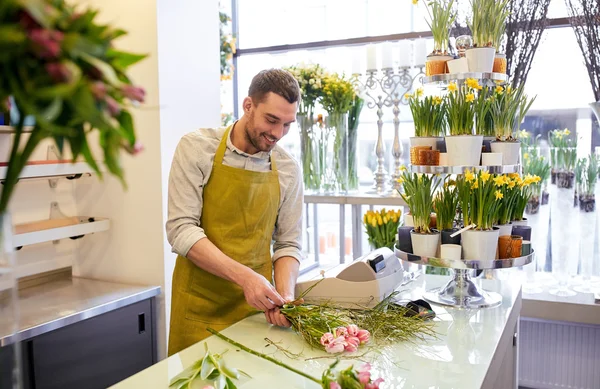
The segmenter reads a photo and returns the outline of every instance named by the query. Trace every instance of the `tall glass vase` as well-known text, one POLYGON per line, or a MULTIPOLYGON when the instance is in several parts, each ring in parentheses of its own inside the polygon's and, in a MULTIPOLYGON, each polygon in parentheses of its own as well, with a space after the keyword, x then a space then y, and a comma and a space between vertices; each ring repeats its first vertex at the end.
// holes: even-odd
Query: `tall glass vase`
POLYGON ((10 341, 0 349, 0 387, 9 382, 8 388, 16 389, 21 388, 20 375, 20 344, 17 338, 18 328, 18 301, 17 286, 15 274, 14 255, 12 241, 12 223, 9 214, 0 215, 0 323, 0 327, 3 332, 8 331, 10 341))
POLYGON ((348 189, 348 137, 347 114, 334 112, 329 113, 325 121, 324 135, 325 139, 324 143, 325 157, 324 174, 322 188, 322 192, 327 193, 346 193, 348 189))
POLYGON ((300 129, 301 149, 301 154, 304 186, 306 191, 319 191, 321 186, 322 174, 322 150, 320 138, 321 134, 318 126, 312 116, 302 115, 296 115, 300 129))
POLYGON ((357 139, 357 125, 356 128, 348 128, 348 135, 347 139, 348 145, 348 191, 357 191, 359 188, 358 163, 358 155, 357 150, 358 146, 357 139))

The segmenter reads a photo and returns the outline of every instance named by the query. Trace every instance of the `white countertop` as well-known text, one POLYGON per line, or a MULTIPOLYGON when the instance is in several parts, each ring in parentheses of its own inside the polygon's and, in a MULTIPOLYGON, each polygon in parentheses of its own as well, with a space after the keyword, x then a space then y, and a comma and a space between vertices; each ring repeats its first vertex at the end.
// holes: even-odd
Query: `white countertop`
MULTIPOLYGON (((504 298, 501 305, 494 308, 472 311, 434 306, 437 315, 436 328, 439 338, 413 344, 407 343, 394 344, 373 351, 364 358, 373 363, 373 378, 382 377, 386 380, 381 389, 395 388, 462 389, 481 388, 491 365, 498 370, 498 360, 502 355, 495 355, 501 340, 505 342, 512 341, 513 329, 518 317, 520 308, 520 285, 511 281, 480 280, 485 288, 499 292, 504 298)), ((271 355, 318 378, 333 359, 305 360, 311 357, 328 355, 324 352, 309 349, 293 331, 267 325, 263 315, 255 315, 239 322, 223 331, 225 335, 257 351, 271 355), (268 346, 265 337, 296 353, 302 352, 305 358, 289 359, 272 346, 268 346)), ((318 388, 317 384, 269 362, 239 350, 222 340, 213 336, 205 340, 211 352, 220 353, 229 348, 224 358, 229 366, 239 368, 251 375, 253 379, 242 379, 238 387, 243 389, 288 388, 318 388)), ((204 355, 204 340, 115 385, 112 389, 167 388, 172 378, 204 355)), ((448 277, 427 275, 419 277, 414 283, 404 286, 411 289, 403 294, 408 299, 419 299, 425 289, 439 286, 447 281, 448 277)), ((363 363, 358 361, 343 360, 339 367, 363 363)), ((193 388, 202 388, 203 384, 197 382, 193 388)))

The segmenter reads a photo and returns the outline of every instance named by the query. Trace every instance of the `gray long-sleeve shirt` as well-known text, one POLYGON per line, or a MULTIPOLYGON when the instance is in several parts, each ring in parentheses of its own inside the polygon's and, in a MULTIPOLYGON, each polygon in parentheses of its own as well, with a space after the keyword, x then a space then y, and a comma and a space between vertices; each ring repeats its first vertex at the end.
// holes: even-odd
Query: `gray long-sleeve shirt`
MULTIPOLYGON (((167 238, 172 247, 172 251, 185 257, 195 243, 206 236, 200 222, 203 206, 203 189, 209 179, 216 150, 225 132, 225 128, 218 129, 201 129, 185 135, 180 141, 175 152, 170 172, 168 194, 168 219, 166 224, 167 238)), ((273 239, 273 261, 285 256, 291 256, 301 262, 303 189, 300 166, 284 149, 277 145, 272 151, 277 166, 280 188, 280 204, 273 239)), ((270 170, 269 153, 263 152, 250 155, 236 148, 229 137, 223 161, 224 165, 255 171, 265 172, 270 170)))

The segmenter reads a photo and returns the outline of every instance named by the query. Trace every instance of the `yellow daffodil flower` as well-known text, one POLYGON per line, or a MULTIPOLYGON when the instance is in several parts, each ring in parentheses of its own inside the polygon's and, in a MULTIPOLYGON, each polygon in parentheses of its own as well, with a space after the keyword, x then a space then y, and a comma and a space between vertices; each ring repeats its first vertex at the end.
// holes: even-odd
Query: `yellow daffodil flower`
POLYGON ((571 132, 566 128, 563 130, 563 134, 566 136, 569 136, 571 132))
POLYGON ((495 91, 496 93, 501 95, 502 93, 503 95, 504 90, 505 89, 501 86, 496 86, 495 91))
POLYGON ((473 102, 475 98, 474 94, 472 93, 468 93, 465 97, 467 102, 473 102))
POLYGON ((475 177, 473 173, 469 170, 468 170, 466 171, 465 172, 465 180, 468 182, 474 181, 475 179, 475 177))
POLYGON ((404 171, 403 172, 407 170, 406 166, 405 165, 401 165, 400 170, 400 171, 404 171))
POLYGON ((471 189, 478 189, 478 181, 476 181, 472 184, 471 189))
POLYGON ((529 133, 524 129, 519 132, 519 138, 527 138, 529 137, 529 133))
POLYGON ((496 186, 499 187, 503 186, 505 183, 505 176, 500 175, 496 177, 493 180, 496 186))
POLYGON ((417 5, 418 4, 418 0, 412 0, 413 5, 417 5))
POLYGON ((527 153, 526 152, 523 156, 524 159, 529 159, 529 154, 527 153))
POLYGON ((451 92, 456 92, 458 89, 457 84, 454 82, 453 82, 448 85, 448 90, 451 92))
POLYGON ((514 180, 509 180, 507 185, 509 186, 507 187, 511 189, 515 187, 516 183, 514 180))
POLYGON ((495 191, 495 196, 496 200, 502 199, 503 197, 503 193, 502 193, 498 190, 495 191))
POLYGON ((442 104, 443 100, 441 96, 435 96, 433 100, 434 102, 434 104, 438 105, 442 104))
POLYGON ((509 93, 509 95, 512 91, 512 89, 511 85, 508 85, 506 88, 507 93, 509 93))
POLYGON ((402 177, 400 177, 396 179, 396 182, 399 184, 403 184, 404 180, 402 177))
POLYGON ((412 94, 408 93, 407 93, 404 95, 405 99, 409 99, 412 98, 412 94))
POLYGON ((418 97, 421 97, 422 96, 424 92, 423 88, 418 88, 415 93, 416 93, 417 98, 418 97))
POLYGON ((484 183, 488 181, 491 175, 489 172, 485 171, 483 171, 480 176, 482 181, 484 183))

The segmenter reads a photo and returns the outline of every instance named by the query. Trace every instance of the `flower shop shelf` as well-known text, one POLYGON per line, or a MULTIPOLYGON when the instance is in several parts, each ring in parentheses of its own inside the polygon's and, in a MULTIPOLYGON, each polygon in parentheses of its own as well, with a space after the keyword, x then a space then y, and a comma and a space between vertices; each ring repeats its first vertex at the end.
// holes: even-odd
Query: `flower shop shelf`
POLYGON ((470 278, 473 270, 486 269, 498 269, 524 266, 532 262, 535 254, 533 249, 529 255, 515 258, 492 260, 454 260, 415 255, 395 248, 395 253, 398 258, 412 264, 418 264, 451 269, 452 277, 444 286, 428 290, 423 294, 423 298, 433 303, 448 306, 470 309, 488 308, 500 305, 503 297, 497 293, 484 290, 470 278))
POLYGON ((510 165, 488 166, 441 166, 419 165, 410 165, 410 171, 413 173, 438 174, 464 174, 467 170, 474 171, 487 171, 493 174, 499 174, 518 173, 520 170, 520 165, 510 165))
POLYGON ((422 77, 422 85, 430 85, 445 86, 452 82, 460 82, 471 78, 476 80, 481 84, 485 86, 501 85, 507 82, 508 76, 502 73, 486 73, 470 72, 468 73, 444 74, 422 77))
POLYGON ((79 216, 75 217, 59 219, 52 219, 44 221, 25 224, 15 226, 15 234, 13 238, 13 245, 18 248, 23 246, 59 240, 68 238, 77 239, 85 235, 103 231, 107 231, 110 227, 110 220, 105 218, 99 218, 79 216))
MULTIPOLYGON (((19 179, 44 179, 58 177, 77 178, 82 175, 86 175, 90 176, 96 172, 85 162, 57 161, 41 161, 29 164, 24 168, 19 177, 19 179)), ((0 180, 4 180, 8 170, 8 166, 0 166, 0 180)))

